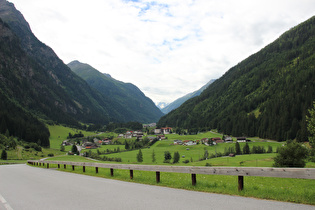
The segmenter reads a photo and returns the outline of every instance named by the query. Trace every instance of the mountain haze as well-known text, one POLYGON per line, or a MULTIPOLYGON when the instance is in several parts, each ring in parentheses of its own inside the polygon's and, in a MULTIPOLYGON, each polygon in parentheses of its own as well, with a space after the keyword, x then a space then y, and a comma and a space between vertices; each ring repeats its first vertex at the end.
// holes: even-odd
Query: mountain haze
POLYGON ((71 69, 74 72, 82 78, 92 87, 99 91, 104 97, 108 98, 108 102, 118 111, 120 115, 124 116, 124 121, 136 121, 144 123, 157 122, 163 114, 155 105, 152 100, 145 96, 143 92, 139 88, 134 85, 130 83, 126 83, 113 79, 110 75, 101 73, 90 65, 81 63, 78 61, 74 61, 68 64, 71 69))
POLYGON ((217 80, 200 95, 187 101, 180 107, 174 110, 160 119, 158 126, 167 126, 178 127, 201 130, 210 129, 217 129, 221 132, 235 136, 256 136, 273 139, 280 141, 288 139, 296 139, 300 141, 306 141, 307 137, 306 122, 305 117, 315 98, 315 16, 293 28, 285 33, 272 43, 233 67, 217 80))
POLYGON ((166 114, 175 109, 179 107, 186 101, 194 97, 199 96, 202 92, 203 91, 211 84, 216 80, 214 79, 212 79, 205 85, 198 90, 188 94, 176 100, 169 104, 165 107, 161 109, 164 114, 166 114))

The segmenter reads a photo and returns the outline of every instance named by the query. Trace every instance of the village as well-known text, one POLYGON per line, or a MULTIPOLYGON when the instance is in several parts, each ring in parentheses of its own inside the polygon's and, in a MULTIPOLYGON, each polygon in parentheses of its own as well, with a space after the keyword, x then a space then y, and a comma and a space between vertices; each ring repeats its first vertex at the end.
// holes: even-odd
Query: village
MULTIPOLYGON (((109 138, 104 138, 94 137, 93 139, 87 138, 82 137, 80 140, 76 138, 77 139, 68 139, 62 142, 62 146, 76 145, 79 151, 83 149, 97 149, 102 145, 123 144, 123 141, 118 141, 123 139, 126 140, 130 139, 134 139, 138 141, 142 141, 145 137, 150 142, 154 141, 155 139, 160 141, 167 139, 166 135, 172 134, 176 134, 171 127, 166 127, 162 128, 156 128, 152 130, 153 135, 149 135, 141 130, 135 131, 130 130, 123 133, 117 135, 117 137, 109 138)), ((223 136, 223 138, 219 137, 196 139, 193 140, 189 138, 189 135, 184 135, 189 139, 185 140, 174 139, 173 145, 194 146, 193 145, 203 144, 207 146, 213 146, 217 144, 224 143, 233 143, 232 137, 228 136, 223 136)), ((244 142, 252 142, 245 137, 235 137, 235 142, 243 143, 244 142)))

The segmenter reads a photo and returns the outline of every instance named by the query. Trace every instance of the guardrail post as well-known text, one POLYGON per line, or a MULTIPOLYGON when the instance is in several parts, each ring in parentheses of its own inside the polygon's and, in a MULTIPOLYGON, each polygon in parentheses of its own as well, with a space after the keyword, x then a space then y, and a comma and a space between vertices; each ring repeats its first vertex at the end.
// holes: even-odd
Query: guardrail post
POLYGON ((98 172, 98 167, 95 167, 95 170, 97 174, 98 172))
POLYGON ((111 176, 114 176, 114 170, 115 169, 111 168, 110 169, 111 176))
POLYGON ((47 163, 47 168, 49 168, 49 163, 47 163))
POLYGON ((238 191, 242 191, 244 187, 244 177, 242 176, 238 176, 238 191))
POLYGON ((133 170, 130 170, 130 179, 133 179, 133 170))
POLYGON ((64 169, 66 169, 66 164, 64 164, 64 169))
POLYGON ((39 166, 41 166, 41 163, 39 163, 39 166))
POLYGON ((58 164, 58 168, 60 168, 60 164, 58 164))
POLYGON ((195 186, 196 184, 196 174, 192 174, 192 185, 195 186))
POLYGON ((158 171, 156 171, 156 182, 159 183, 160 183, 160 172, 158 171))
POLYGON ((74 171, 75 170, 75 166, 73 164, 72 166, 72 170, 74 171))
POLYGON ((83 172, 85 172, 85 166, 83 166, 83 172))
POLYGON ((45 163, 43 163, 43 166, 45 166, 45 163))

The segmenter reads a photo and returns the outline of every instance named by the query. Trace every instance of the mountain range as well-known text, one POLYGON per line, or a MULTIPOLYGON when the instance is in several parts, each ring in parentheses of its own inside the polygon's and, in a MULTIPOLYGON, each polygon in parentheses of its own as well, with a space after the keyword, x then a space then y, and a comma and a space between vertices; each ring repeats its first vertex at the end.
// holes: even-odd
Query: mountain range
POLYGON ((162 117, 158 123, 158 126, 167 126, 183 128, 199 131, 215 129, 225 134, 236 136, 258 136, 264 138, 275 139, 279 141, 290 139, 296 139, 299 141, 307 141, 306 116, 315 98, 315 16, 291 29, 283 34, 276 40, 230 69, 220 78, 214 82, 198 96, 187 101, 181 106, 162 117))
POLYGON ((177 99, 171 103, 162 108, 161 107, 161 111, 165 114, 166 114, 175 109, 179 107, 186 101, 194 97, 198 96, 211 84, 215 81, 215 79, 211 79, 207 84, 203 86, 198 90, 195 91, 191 93, 189 93, 184 96, 177 99))
MULTIPOLYGON (((55 53, 52 49, 37 39, 21 13, 15 8, 13 4, 5 0, 0 0, 0 59, 0 96, 1 100, 0 107, 0 132, 4 133, 8 130, 10 134, 25 140, 39 143, 44 146, 49 146, 49 132, 44 123, 59 123, 77 127, 81 127, 81 123, 92 124, 99 124, 103 125, 113 122, 139 121, 146 122, 157 121, 162 114, 155 105, 152 106, 152 101, 144 96, 139 89, 130 84, 120 84, 119 88, 124 87, 120 98, 112 98, 110 94, 108 95, 103 91, 99 91, 95 88, 91 86, 83 79, 71 70, 55 53), (142 103, 141 99, 128 102, 124 104, 119 103, 125 95, 138 96, 145 100, 142 103), (131 103, 133 107, 137 105, 146 112, 140 113, 138 118, 132 118, 136 115, 130 111, 134 108, 129 106, 131 103), (149 115, 145 116, 149 111, 149 115)), ((115 91, 112 87, 111 91, 115 91)))
POLYGON ((117 110, 116 115, 120 117, 124 122, 133 121, 142 122, 144 123, 157 122, 163 114, 155 105, 151 99, 145 96, 143 92, 139 88, 134 85, 130 83, 125 83, 117 80, 113 78, 108 74, 104 74, 100 72, 91 66, 87 64, 81 63, 78 61, 74 61, 68 64, 68 65, 72 71, 85 80, 90 86, 94 88, 101 93, 103 97, 107 99, 108 103, 111 103, 113 107, 117 110))

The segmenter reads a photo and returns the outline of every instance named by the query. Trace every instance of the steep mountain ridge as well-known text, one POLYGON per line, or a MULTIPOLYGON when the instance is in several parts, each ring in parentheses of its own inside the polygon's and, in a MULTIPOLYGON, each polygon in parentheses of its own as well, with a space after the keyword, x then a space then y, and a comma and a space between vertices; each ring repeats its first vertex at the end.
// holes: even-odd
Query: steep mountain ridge
POLYGON ((189 100, 180 107, 160 119, 158 126, 168 126, 188 128, 193 128, 201 130, 208 129, 217 129, 221 132, 235 136, 256 136, 278 140, 295 139, 302 141, 307 140, 306 122, 305 117, 315 98, 315 16, 308 20, 289 30, 272 43, 233 67, 217 80, 199 96, 189 100))
POLYGON ((179 107, 186 101, 194 97, 198 96, 211 84, 216 80, 214 79, 213 79, 199 89, 191 93, 189 93, 184 96, 177 99, 171 103, 169 104, 165 107, 161 109, 164 114, 166 114, 175 109, 179 107))
MULTIPOLYGON (((4 0, 0 0, 0 18, 7 23, 15 35, 19 38, 21 47, 26 53, 36 64, 40 68, 50 76, 46 78, 50 84, 52 80, 54 84, 53 86, 54 92, 53 97, 49 97, 54 106, 58 107, 59 111, 54 113, 48 112, 44 110, 39 106, 35 107, 41 114, 61 123, 72 124, 78 125, 76 121, 80 121, 90 123, 107 123, 114 119, 114 115, 110 115, 111 111, 99 93, 91 89, 89 85, 82 79, 72 72, 58 57, 51 48, 42 43, 35 37, 26 21, 21 13, 15 9, 14 5, 4 0)), ((39 94, 41 93, 39 89, 39 94)), ((33 110, 30 106, 29 108, 33 110)))
POLYGON ((111 99, 110 103, 119 111, 119 113, 124 115, 127 121, 136 121, 144 123, 157 122, 163 114, 155 105, 152 100, 145 96, 143 92, 139 88, 134 85, 130 83, 125 83, 117 80, 113 78, 107 74, 103 74, 91 66, 87 64, 81 63, 78 61, 74 61, 68 64, 71 69, 74 72, 82 78, 92 87, 99 91, 103 96, 111 99))
POLYGON ((5 133, 8 131, 10 134, 30 142, 34 141, 44 146, 49 146, 49 132, 47 128, 30 113, 28 111, 25 107, 33 107, 36 102, 41 106, 45 106, 42 102, 45 98, 38 98, 35 89, 29 87, 31 86, 44 91, 49 95, 50 94, 47 88, 50 84, 46 84, 38 81, 44 80, 49 76, 42 72, 42 69, 35 64, 32 60, 27 57, 25 53, 20 47, 19 39, 16 37, 7 24, 5 24, 0 18, 0 133, 5 133), (19 103, 20 100, 23 103, 19 103))

